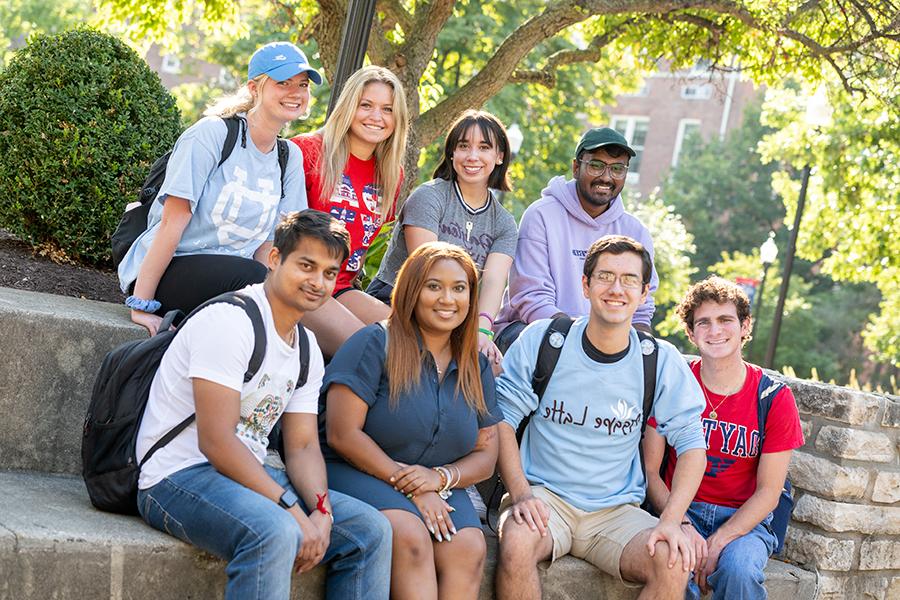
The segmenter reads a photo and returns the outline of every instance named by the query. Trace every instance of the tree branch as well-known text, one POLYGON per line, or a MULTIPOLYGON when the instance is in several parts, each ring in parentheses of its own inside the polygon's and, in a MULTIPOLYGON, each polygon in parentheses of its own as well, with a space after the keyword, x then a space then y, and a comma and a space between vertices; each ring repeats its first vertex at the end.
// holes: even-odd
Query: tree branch
MULTIPOLYGON (((596 62, 602 57, 602 49, 620 35, 622 31, 609 31, 594 37, 587 49, 572 49, 559 51, 549 56, 545 66, 540 69, 527 70, 523 69, 515 69, 509 79, 510 83, 527 83, 538 84, 550 88, 556 86, 558 69, 563 66, 583 62, 596 62)), ((621 29, 638 21, 635 17, 613 27, 621 29)))
POLYGON ((409 30, 405 30, 406 38, 398 52, 398 58, 402 58, 402 65, 399 61, 397 66, 407 70, 407 76, 403 79, 414 80, 416 85, 432 57, 432 52, 415 51, 423 48, 434 49, 438 35, 446 22, 452 14, 455 0, 432 0, 418 6, 409 30))
POLYGON ((386 28, 393 28, 394 24, 398 25, 405 34, 410 33, 413 16, 400 4, 399 0, 379 0, 377 7, 385 14, 384 24, 386 28))

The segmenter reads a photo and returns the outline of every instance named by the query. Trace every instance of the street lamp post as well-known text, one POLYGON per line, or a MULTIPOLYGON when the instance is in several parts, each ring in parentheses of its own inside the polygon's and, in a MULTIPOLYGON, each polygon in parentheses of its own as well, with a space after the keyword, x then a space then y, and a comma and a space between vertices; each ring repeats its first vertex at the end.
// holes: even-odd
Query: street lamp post
MULTIPOLYGON (((798 235, 806 199, 811 169, 811 165, 807 162, 802 171, 802 177, 794 223, 791 231, 780 289, 770 337, 764 361, 763 366, 771 369, 774 361, 783 315, 787 292, 795 254, 798 235)), ((809 99, 806 108, 804 121, 808 126, 817 131, 830 120, 830 109, 824 87, 820 87, 809 99)))
POLYGON ((366 52, 370 32, 375 12, 376 0, 349 0, 341 40, 341 50, 338 57, 338 62, 331 85, 331 93, 327 113, 328 117, 333 110, 342 89, 348 77, 362 66, 366 52))
POLYGON ((756 306, 753 312, 753 324, 751 334, 751 338, 748 347, 748 357, 752 351, 753 345, 759 321, 761 317, 761 308, 763 304, 763 297, 765 285, 769 268, 776 258, 778 250, 774 240, 775 232, 770 230, 767 240, 760 246, 760 261, 763 269, 762 278, 757 293, 756 306))

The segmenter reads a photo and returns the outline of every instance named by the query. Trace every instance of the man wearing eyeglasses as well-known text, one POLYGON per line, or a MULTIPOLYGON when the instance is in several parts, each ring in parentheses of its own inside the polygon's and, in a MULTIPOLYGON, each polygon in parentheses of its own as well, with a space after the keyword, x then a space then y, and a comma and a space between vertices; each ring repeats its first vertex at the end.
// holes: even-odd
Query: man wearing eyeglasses
POLYGON ((696 567, 696 548, 680 526, 701 479, 706 462, 706 447, 700 422, 704 401, 699 385, 678 350, 666 341, 657 341, 656 385, 649 412, 661 424, 658 430, 677 454, 671 489, 658 519, 638 507, 645 497, 645 481, 639 451, 644 415, 643 355, 653 352, 653 341, 641 339, 632 325, 632 316, 648 295, 651 272, 650 254, 640 243, 621 235, 604 236, 590 246, 582 269, 581 293, 589 305, 588 316, 575 319, 566 335, 551 331, 547 343, 561 351, 543 394, 539 397, 532 384, 550 319, 540 320, 526 328, 504 356, 503 372, 497 380, 497 401, 505 419, 497 426, 500 439, 499 470, 508 490, 500 505, 500 547, 495 589, 499 600, 523 600, 541 598, 537 563, 570 554, 587 561, 628 585, 644 585, 640 598, 682 600, 690 571, 696 567), (519 447, 515 432, 527 418, 519 447))
MULTIPOLYGON (((594 241, 608 234, 625 235, 640 242, 653 257, 652 239, 648 230, 637 218, 625 211, 621 194, 626 181, 629 161, 636 154, 621 134, 610 128, 595 128, 586 132, 577 145, 572 165, 573 178, 569 180, 562 176, 553 177, 542 192, 542 197, 527 208, 521 219, 516 253, 509 277, 509 286, 502 309, 496 321, 497 345, 504 351, 528 323, 562 314, 578 317, 589 314, 589 303, 581 294, 581 272, 587 250, 594 241)), ((649 333, 654 310, 653 295, 658 285, 658 276, 653 268, 646 298, 632 317, 634 326, 649 333)))

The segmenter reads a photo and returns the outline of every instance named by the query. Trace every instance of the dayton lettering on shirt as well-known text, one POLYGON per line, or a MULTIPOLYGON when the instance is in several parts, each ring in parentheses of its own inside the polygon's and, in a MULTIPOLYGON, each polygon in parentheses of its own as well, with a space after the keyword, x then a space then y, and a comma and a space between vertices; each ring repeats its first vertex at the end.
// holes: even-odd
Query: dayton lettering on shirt
POLYGON ((746 426, 719 420, 704 418, 702 422, 706 444, 709 448, 712 431, 718 430, 721 434, 722 442, 718 452, 722 454, 741 458, 754 457, 759 454, 759 434, 757 430, 748 431, 746 426))
MULTIPOLYGON (((595 429, 604 429, 609 436, 618 433, 626 436, 635 430, 640 431, 642 416, 636 408, 627 404, 624 400, 620 399, 617 404, 612 405, 612 417, 598 416, 594 417, 591 426, 595 429)), ((547 405, 542 407, 541 415, 545 420, 562 425, 569 425, 583 427, 588 421, 588 408, 586 404, 581 411, 571 412, 566 409, 564 401, 554 400, 552 406, 547 405)))

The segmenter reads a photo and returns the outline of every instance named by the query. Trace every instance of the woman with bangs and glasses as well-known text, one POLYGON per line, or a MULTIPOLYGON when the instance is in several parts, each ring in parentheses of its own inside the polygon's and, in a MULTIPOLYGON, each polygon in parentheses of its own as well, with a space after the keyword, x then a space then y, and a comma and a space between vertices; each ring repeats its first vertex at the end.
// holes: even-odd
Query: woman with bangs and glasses
POLYGON ((477 273, 474 262, 462 248, 443 242, 426 242, 415 249, 400 269, 392 295, 393 310, 385 324, 370 325, 353 335, 332 359, 323 381, 322 393, 326 396, 325 431, 328 446, 323 448, 330 487, 362 499, 380 510, 393 525, 392 599, 477 598, 482 578, 486 547, 478 516, 464 488, 492 476, 497 454, 496 424, 502 419, 496 408, 493 376, 488 359, 478 352, 477 273))
POLYGON ((332 297, 320 308, 304 316, 303 325, 314 332, 325 355, 333 355, 344 341, 363 326, 385 319, 390 311, 384 306, 357 288, 357 280, 363 268, 366 252, 385 222, 393 220, 395 204, 403 177, 401 165, 405 154, 408 128, 408 115, 405 93, 398 78, 390 70, 377 66, 368 66, 359 70, 349 77, 324 127, 317 132, 292 138, 302 151, 307 195, 310 207, 327 213, 344 222, 351 237, 351 254, 342 266, 332 297))
POLYGON ((131 294, 126 300, 133 321, 155 335, 164 313, 175 308, 187 312, 214 296, 263 281, 267 272, 265 262, 271 248, 277 215, 307 208, 301 153, 287 143, 277 144, 278 134, 289 122, 306 116, 310 97, 309 83, 321 84, 321 75, 310 66, 304 53, 290 42, 273 42, 258 49, 250 59, 247 83, 235 94, 222 99, 206 110, 205 117, 182 133, 172 150, 162 184, 150 210, 147 229, 133 242, 118 267, 121 291, 131 294), (225 146, 231 119, 237 119, 238 134, 231 152, 225 157, 225 146))
POLYGON ((437 240, 453 243, 465 249, 481 272, 478 298, 479 348, 490 360, 496 375, 502 357, 493 342, 493 321, 499 309, 516 248, 517 230, 515 219, 500 203, 491 190, 509 191, 511 187, 507 175, 510 154, 508 137, 504 125, 490 112, 467 110, 452 124, 445 141, 442 158, 433 175, 434 179, 418 187, 404 203, 383 261, 367 292, 388 304, 399 269, 409 254, 424 243, 437 240))

